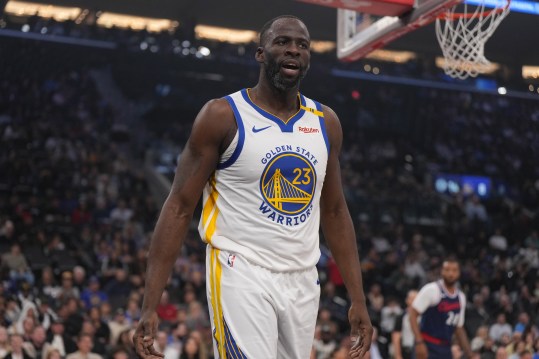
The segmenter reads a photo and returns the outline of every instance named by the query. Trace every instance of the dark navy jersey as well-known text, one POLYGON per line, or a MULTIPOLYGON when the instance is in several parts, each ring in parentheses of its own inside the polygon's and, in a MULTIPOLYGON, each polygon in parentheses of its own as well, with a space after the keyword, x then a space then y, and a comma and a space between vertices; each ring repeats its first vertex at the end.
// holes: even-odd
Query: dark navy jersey
POLYGON ((457 289, 455 293, 449 294, 443 285, 442 280, 425 285, 419 292, 412 305, 421 315, 420 329, 424 340, 432 344, 445 345, 450 345, 454 331, 457 326, 461 327, 464 323, 464 314, 466 301, 463 293, 457 289))

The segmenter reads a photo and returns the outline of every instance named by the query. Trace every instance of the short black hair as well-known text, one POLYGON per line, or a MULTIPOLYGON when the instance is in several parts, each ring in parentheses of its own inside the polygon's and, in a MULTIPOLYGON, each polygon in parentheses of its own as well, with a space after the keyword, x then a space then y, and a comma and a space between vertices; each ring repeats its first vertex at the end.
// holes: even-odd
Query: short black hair
POLYGON ((442 265, 445 262, 452 263, 456 263, 459 267, 461 266, 460 263, 459 259, 453 254, 452 254, 448 256, 442 261, 442 265))
POLYGON ((299 21, 303 23, 304 25, 304 21, 297 17, 293 15, 280 15, 266 22, 261 29, 259 33, 259 46, 263 46, 266 41, 266 36, 268 31, 273 24, 275 22, 281 19, 294 19, 299 21))

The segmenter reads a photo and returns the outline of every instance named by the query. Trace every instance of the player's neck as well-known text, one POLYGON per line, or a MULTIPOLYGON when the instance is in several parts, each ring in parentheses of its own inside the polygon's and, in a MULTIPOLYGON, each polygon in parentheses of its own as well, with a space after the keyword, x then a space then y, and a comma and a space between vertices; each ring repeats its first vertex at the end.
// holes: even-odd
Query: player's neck
POLYGON ((249 93, 252 101, 261 107, 266 108, 279 113, 290 113, 295 112, 299 109, 298 96, 298 88, 296 87, 281 91, 268 84, 259 82, 256 86, 251 89, 249 93))
POLYGON ((441 280, 442 285, 445 290, 450 294, 452 295, 455 294, 455 293, 457 289, 456 284, 448 284, 443 280, 441 280))

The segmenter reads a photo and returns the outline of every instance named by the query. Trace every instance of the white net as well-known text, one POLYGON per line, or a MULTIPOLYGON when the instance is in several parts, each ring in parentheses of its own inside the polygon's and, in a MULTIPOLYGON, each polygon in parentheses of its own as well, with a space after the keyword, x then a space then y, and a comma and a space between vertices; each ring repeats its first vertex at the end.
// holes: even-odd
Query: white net
MULTIPOLYGON (((445 59, 444 64, 444 70, 446 74, 454 78, 465 79, 470 76, 474 77, 491 69, 491 62, 484 55, 484 48, 486 41, 490 38, 502 20, 508 15, 510 0, 496 0, 494 9, 485 8, 487 0, 481 0, 475 5, 470 5, 466 3, 453 7, 436 20, 436 34, 445 59)), ((492 0, 487 2, 492 4, 492 0)))

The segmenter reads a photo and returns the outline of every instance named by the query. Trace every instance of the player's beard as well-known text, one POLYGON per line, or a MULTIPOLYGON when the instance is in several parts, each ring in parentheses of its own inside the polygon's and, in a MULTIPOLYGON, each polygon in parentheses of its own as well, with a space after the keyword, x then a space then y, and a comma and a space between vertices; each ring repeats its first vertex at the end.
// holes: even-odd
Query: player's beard
POLYGON ((458 276, 456 279, 445 277, 443 277, 444 285, 447 287, 453 287, 458 281, 458 276))
POLYGON ((265 72, 266 77, 275 88, 281 91, 283 91, 297 87, 302 79, 304 78, 308 69, 300 65, 298 77, 292 78, 287 78, 283 77, 280 71, 281 66, 277 62, 274 57, 270 55, 266 55, 266 60, 264 64, 265 72))

